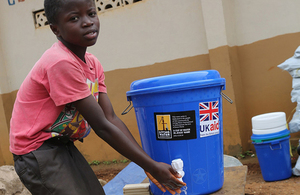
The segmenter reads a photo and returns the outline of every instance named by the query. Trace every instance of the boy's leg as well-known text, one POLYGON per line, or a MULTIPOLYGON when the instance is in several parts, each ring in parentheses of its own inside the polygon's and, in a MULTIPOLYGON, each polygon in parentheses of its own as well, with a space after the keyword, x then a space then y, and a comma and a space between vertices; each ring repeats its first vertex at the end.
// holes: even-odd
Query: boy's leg
POLYGON ((37 162, 33 154, 32 153, 28 153, 28 154, 20 156, 18 156, 14 155, 14 165, 16 173, 18 174, 20 179, 27 189, 34 195, 39 193, 47 195, 51 195, 51 191, 45 186, 41 180, 41 177, 39 171, 37 162))
POLYGON ((73 159, 73 160, 77 167, 77 169, 81 176, 81 178, 88 190, 90 195, 105 195, 105 193, 99 181, 94 172, 86 160, 76 147, 73 142, 70 142, 68 146, 69 152, 73 159))
POLYGON ((47 141, 37 150, 25 155, 19 156, 15 156, 15 165, 16 171, 24 184, 33 195, 39 195, 41 194, 46 195, 86 195, 103 195, 105 194, 96 176, 84 158, 76 148, 73 143, 64 144, 60 142, 54 141, 47 141))

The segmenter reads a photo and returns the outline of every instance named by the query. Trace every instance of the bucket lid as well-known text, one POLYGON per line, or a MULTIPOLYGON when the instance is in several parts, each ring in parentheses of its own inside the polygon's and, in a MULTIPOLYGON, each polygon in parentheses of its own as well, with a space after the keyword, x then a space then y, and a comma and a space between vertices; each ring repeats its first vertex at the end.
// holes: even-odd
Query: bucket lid
POLYGON ((280 139, 286 137, 288 137, 290 135, 290 131, 286 129, 284 130, 279 132, 267 134, 254 134, 251 136, 251 140, 255 143, 258 143, 270 141, 280 139))
POLYGON ((135 81, 131 83, 130 90, 126 93, 128 97, 136 95, 164 92, 176 91, 193 89, 197 88, 201 88, 217 86, 221 85, 225 91, 225 79, 220 77, 219 71, 213 70, 205 70, 203 71, 198 71, 182 73, 162 76, 144 79, 135 81))
POLYGON ((272 113, 268 113, 259 115, 252 117, 252 125, 253 129, 258 130, 263 130, 272 129, 286 125, 286 114, 283 112, 270 112, 272 113))

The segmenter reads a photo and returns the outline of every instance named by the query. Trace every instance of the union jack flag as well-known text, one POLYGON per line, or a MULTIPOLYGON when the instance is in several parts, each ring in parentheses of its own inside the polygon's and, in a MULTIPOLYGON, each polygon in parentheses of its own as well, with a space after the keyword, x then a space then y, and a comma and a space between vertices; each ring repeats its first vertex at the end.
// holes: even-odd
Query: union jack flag
POLYGON ((219 102, 217 101, 213 101, 211 102, 207 102, 199 103, 199 107, 200 121, 207 121, 219 119, 219 102))

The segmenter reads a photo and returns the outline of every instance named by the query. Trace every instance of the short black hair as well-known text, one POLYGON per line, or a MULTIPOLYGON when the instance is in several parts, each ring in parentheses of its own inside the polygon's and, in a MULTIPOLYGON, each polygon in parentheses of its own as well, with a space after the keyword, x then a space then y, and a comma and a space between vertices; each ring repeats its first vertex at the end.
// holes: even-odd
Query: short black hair
POLYGON ((44 6, 45 14, 49 23, 51 24, 55 24, 59 21, 57 21, 58 13, 63 4, 63 0, 44 0, 44 6))
MULTIPOLYGON (((63 0, 44 0, 44 8, 46 17, 48 21, 48 23, 53 24, 57 24, 58 20, 58 13, 63 5, 65 1, 63 0)), ((91 0, 94 4, 95 6, 95 1, 93 0, 91 0)))

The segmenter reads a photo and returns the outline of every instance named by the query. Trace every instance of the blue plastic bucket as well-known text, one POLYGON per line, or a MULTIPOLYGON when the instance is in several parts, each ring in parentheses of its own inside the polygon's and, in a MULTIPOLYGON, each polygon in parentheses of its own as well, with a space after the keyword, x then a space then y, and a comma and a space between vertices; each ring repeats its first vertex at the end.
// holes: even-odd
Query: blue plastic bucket
POLYGON ((290 131, 286 129, 286 116, 284 112, 273 112, 254 116, 252 119, 252 130, 253 134, 251 137, 252 142, 254 145, 264 181, 276 181, 286 179, 291 177, 292 173, 290 151, 290 146, 289 141, 290 135, 290 131))
MULTIPOLYGON (((214 70, 207 70, 170 75, 139 80, 132 83, 127 94, 128 101, 132 101, 135 112, 141 140, 143 148, 150 157, 157 161, 171 164, 172 160, 177 159, 182 159, 184 165, 183 170, 185 174, 182 180, 187 183, 187 189, 184 186, 182 194, 196 195, 197 194, 208 194, 219 190, 223 185, 224 179, 223 156, 223 136, 222 103, 221 92, 225 87, 225 78, 220 78, 220 74, 214 70)), ((150 186, 151 192, 155 195, 159 195, 163 194, 154 184, 150 182, 150 186)), ((167 192, 165 194, 171 194, 167 192)))
POLYGON ((275 133, 263 135, 252 135, 251 138, 253 142, 256 152, 261 170, 264 181, 277 181, 289 178, 292 174, 291 160, 290 155, 290 147, 289 142, 290 134, 287 129, 282 131, 275 133))

